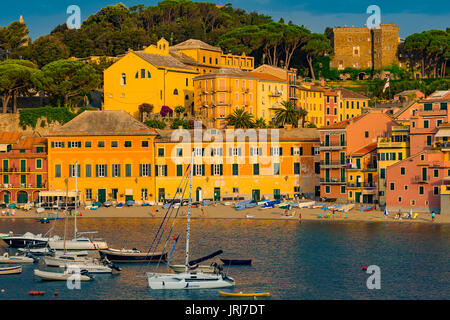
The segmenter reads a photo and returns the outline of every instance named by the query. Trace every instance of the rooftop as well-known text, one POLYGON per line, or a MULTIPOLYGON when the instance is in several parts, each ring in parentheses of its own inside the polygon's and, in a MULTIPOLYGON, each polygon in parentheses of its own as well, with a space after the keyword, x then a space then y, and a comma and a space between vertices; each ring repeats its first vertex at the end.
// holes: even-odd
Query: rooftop
POLYGON ((377 142, 373 142, 375 143, 371 143, 351 153, 350 156, 357 157, 363 156, 377 149, 377 142))
POLYGON ((142 51, 133 51, 133 53, 147 62, 157 67, 161 68, 165 68, 180 69, 196 72, 195 70, 173 57, 164 55, 146 53, 142 51))
POLYGON ((176 50, 198 49, 201 49, 213 51, 222 53, 222 52, 221 48, 210 45, 200 40, 194 39, 190 39, 185 41, 171 47, 171 49, 176 50))
POLYGON ((17 142, 21 136, 23 134, 20 132, 0 132, 0 144, 12 144, 17 142))
POLYGON ((335 88, 334 91, 341 91, 341 94, 343 98, 352 99, 366 99, 368 100, 369 98, 357 92, 347 89, 340 87, 339 88, 335 88))

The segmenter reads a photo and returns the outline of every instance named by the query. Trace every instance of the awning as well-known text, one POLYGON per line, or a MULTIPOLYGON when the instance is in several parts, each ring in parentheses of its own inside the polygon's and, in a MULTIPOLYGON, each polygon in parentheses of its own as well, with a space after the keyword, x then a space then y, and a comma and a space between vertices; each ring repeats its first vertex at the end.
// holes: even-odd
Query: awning
POLYGON ((71 197, 75 197, 76 195, 75 191, 70 191, 67 193, 64 191, 40 191, 39 194, 40 197, 67 197, 65 196, 71 197))
POLYGON ((128 196, 133 196, 133 189, 126 189, 125 191, 125 195, 128 196))
POLYGON ((439 129, 435 136, 436 137, 450 137, 450 128, 443 128, 439 129))

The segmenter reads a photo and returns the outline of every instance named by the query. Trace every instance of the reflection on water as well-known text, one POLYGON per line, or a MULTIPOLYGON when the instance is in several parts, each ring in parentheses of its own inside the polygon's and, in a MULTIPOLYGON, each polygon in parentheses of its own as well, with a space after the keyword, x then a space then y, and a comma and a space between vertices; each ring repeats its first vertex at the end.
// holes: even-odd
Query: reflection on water
MULTIPOLYGON (((225 271, 236 280, 236 292, 271 292, 274 299, 449 299, 450 274, 448 269, 449 255, 449 226, 425 224, 363 223, 339 222, 317 222, 234 220, 193 220, 191 227, 191 258, 197 258, 221 249, 225 252, 221 258, 249 258, 253 260, 252 266, 225 267, 225 271), (381 290, 368 290, 366 286, 368 275, 361 270, 362 265, 378 265, 381 269, 381 290)), ((222 299, 217 290, 167 291, 153 291, 148 288, 145 272, 155 270, 155 265, 137 264, 125 264, 121 275, 96 275, 94 282, 82 283, 82 290, 68 290, 62 282, 42 282, 33 278, 33 270, 37 265, 25 265, 22 275, 0 277, 0 289, 6 289, 5 293, 0 295, 0 299, 28 299, 27 291, 40 290, 48 292, 44 297, 32 297, 37 299, 222 299), (59 296, 53 297, 54 289, 59 290, 59 296)), ((147 252, 161 221, 157 219, 81 219, 77 223, 78 231, 98 231, 112 248, 137 248, 147 252)), ((46 234, 51 225, 44 225, 31 220, 18 220, 0 220, 0 232, 22 233, 29 231, 46 234)), ((185 220, 177 220, 173 234, 181 236, 174 257, 173 263, 184 263, 185 220)), ((63 236, 64 219, 54 224, 54 233, 63 236)), ((69 220, 67 228, 69 237, 73 235, 73 223, 69 220)), ((166 265, 160 265, 158 271, 163 272, 167 271, 166 265)), ((173 242, 168 242, 167 251, 173 242)), ((161 244, 167 239, 164 235, 161 244)))

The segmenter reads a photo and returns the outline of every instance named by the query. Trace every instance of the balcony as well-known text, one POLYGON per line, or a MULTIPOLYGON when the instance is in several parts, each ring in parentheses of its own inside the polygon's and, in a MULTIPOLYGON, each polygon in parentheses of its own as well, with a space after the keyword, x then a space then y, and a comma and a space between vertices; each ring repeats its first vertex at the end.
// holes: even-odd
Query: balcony
POLYGON ((46 183, 47 182, 43 183, 39 186, 34 186, 31 184, 22 184, 24 183, 16 184, 0 184, 0 190, 27 190, 42 189, 46 189, 46 183))
POLYGON ((377 171, 377 164, 375 163, 368 163, 370 164, 366 164, 364 168, 363 167, 362 171, 372 172, 377 171))
POLYGON ((321 167, 325 167, 332 168, 330 167, 338 168, 342 167, 346 165, 345 163, 341 163, 340 161, 326 161, 322 160, 320 161, 320 165, 321 167))
POLYGON ((421 176, 415 176, 414 178, 414 182, 420 184, 426 184, 430 183, 430 176, 424 177, 420 175, 421 176))
POLYGON ((389 137, 391 138, 379 138, 378 141, 378 148, 407 148, 409 145, 409 138, 399 138, 395 139, 394 137, 389 137))
POLYGON ((320 144, 320 149, 323 150, 338 150, 346 147, 346 141, 340 141, 338 142, 334 141, 330 141, 326 142, 327 141, 321 141, 320 144))
POLYGON ((346 181, 343 181, 336 178, 320 178, 320 183, 325 184, 346 184, 346 181))
POLYGON ((353 183, 349 182, 351 183, 347 183, 347 188, 363 188, 372 189, 377 188, 378 184, 375 182, 359 182, 353 183))
POLYGON ((271 92, 267 95, 270 97, 280 97, 284 94, 283 93, 282 91, 273 91, 275 92, 271 92))

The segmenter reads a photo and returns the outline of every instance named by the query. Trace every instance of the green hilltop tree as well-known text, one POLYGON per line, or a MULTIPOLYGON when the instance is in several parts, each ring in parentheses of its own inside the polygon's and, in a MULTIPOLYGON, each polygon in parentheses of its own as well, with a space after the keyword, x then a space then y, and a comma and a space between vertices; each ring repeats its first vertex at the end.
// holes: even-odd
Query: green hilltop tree
POLYGON ((32 86, 31 78, 38 70, 36 65, 29 61, 23 60, 15 60, 11 59, 0 62, 0 94, 2 97, 2 112, 7 114, 7 107, 11 98, 13 98, 13 113, 17 112, 16 103, 16 98, 19 92, 27 92, 32 86))
POLYGON ((321 57, 327 54, 331 53, 332 49, 330 41, 326 36, 327 35, 316 33, 312 33, 309 38, 306 44, 302 48, 302 50, 305 54, 306 58, 310 71, 312 79, 315 80, 315 75, 313 67, 313 63, 316 58, 321 57))
POLYGON ((101 81, 99 76, 93 67, 80 61, 64 60, 59 60, 48 64, 39 71, 32 75, 32 81, 38 90, 47 94, 56 101, 58 107, 63 106, 68 106, 73 98, 85 95, 98 87, 101 81))

